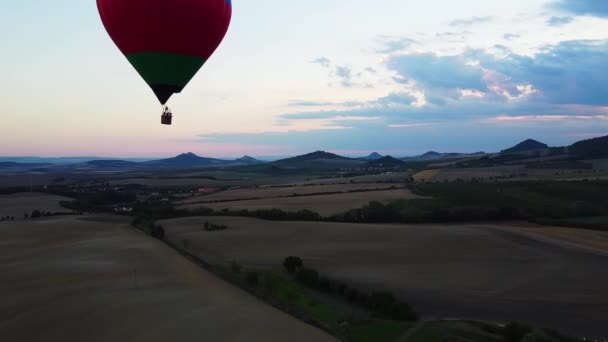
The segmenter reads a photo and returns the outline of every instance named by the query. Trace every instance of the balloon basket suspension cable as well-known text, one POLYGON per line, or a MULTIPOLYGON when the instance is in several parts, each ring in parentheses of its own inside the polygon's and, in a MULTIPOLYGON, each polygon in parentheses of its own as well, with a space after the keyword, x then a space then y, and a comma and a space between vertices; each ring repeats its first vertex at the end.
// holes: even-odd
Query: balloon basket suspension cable
POLYGON ((172 125, 172 118, 173 116, 171 111, 168 106, 164 105, 162 107, 163 109, 161 117, 161 123, 164 125, 172 125))

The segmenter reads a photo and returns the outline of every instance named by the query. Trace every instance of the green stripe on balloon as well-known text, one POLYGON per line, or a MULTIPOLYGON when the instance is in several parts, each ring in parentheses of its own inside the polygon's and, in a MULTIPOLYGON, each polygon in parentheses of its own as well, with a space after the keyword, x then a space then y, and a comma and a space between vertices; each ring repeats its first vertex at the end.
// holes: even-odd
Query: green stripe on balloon
POLYGON ((140 52, 127 55, 129 61, 147 83, 155 92, 162 104, 166 103, 170 96, 174 93, 179 93, 189 82, 204 64, 205 60, 199 57, 163 52, 140 52))

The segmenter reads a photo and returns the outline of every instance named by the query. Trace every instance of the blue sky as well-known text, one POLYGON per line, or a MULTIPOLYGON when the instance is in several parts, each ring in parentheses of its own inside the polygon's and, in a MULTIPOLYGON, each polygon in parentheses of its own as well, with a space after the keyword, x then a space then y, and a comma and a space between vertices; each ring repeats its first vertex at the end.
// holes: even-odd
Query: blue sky
POLYGON ((497 151, 526 138, 534 138, 553 145, 563 145, 582 139, 608 134, 608 25, 608 3, 603 0, 460 0, 373 0, 284 2, 276 0, 234 1, 234 20, 221 47, 183 92, 169 102, 176 116, 174 127, 159 125, 160 108, 153 94, 112 43, 101 25, 94 1, 26 0, 3 5, 4 18, 0 23, 0 36, 4 45, 0 72, 5 116, 0 127, 0 155, 99 155, 115 157, 162 157, 188 151, 216 157, 247 155, 289 155, 320 149, 357 156, 374 151, 396 155, 408 155, 428 151, 497 151))

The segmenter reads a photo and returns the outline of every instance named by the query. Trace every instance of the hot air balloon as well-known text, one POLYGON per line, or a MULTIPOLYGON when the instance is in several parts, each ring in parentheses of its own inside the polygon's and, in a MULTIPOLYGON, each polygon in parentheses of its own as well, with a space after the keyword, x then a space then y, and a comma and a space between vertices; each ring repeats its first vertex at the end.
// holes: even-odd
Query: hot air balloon
POLYGON ((166 103, 173 94, 181 92, 203 65, 211 56, 224 38, 230 23, 232 12, 231 0, 97 0, 97 5, 102 22, 112 40, 153 91, 163 107, 161 123, 171 125, 172 115, 166 103))

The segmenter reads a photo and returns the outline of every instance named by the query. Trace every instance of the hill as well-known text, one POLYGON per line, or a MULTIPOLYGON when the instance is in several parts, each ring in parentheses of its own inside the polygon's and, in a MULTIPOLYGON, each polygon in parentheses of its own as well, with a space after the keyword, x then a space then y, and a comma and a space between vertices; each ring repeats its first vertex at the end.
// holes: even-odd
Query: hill
POLYGON ((395 158, 391 156, 386 156, 379 159, 371 161, 367 164, 368 167, 383 168, 388 168, 401 166, 406 164, 405 162, 395 158))
POLYGON ((266 162, 259 160, 247 155, 244 156, 235 160, 235 162, 242 164, 251 165, 262 164, 266 162))
POLYGON ((138 169, 143 167, 143 164, 135 162, 122 160, 93 160, 82 163, 69 165, 56 165, 54 170, 59 171, 85 171, 83 170, 92 171, 121 171, 138 169))
POLYGON ((229 163, 228 161, 210 158, 201 157, 193 153, 189 152, 190 153, 184 153, 172 158, 158 160, 142 163, 142 165, 149 166, 159 167, 180 168, 208 166, 214 166, 223 165, 229 163))
POLYGON ((569 151, 575 154, 580 157, 589 158, 601 158, 608 157, 608 136, 602 137, 580 141, 570 146, 569 151))
POLYGON ((0 162, 0 169, 24 168, 31 168, 48 166, 51 164, 43 163, 27 163, 7 162, 0 162))
POLYGON ((354 159, 323 151, 318 151, 290 158, 279 160, 271 163, 272 166, 291 169, 297 168, 308 169, 324 169, 347 168, 355 167, 364 165, 366 162, 358 159, 354 159))
POLYGON ((549 146, 545 144, 532 139, 528 139, 508 149, 501 151, 501 153, 517 153, 524 152, 549 148, 549 146))
POLYGON ((383 158, 384 156, 376 152, 374 152, 369 155, 365 157, 357 158, 359 159, 371 161, 377 160, 383 158))

